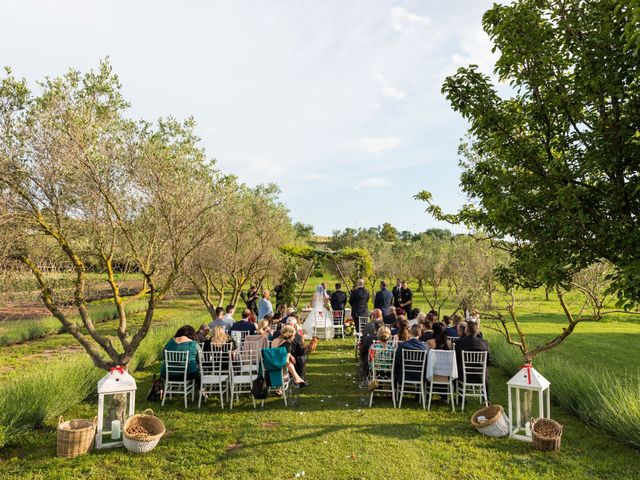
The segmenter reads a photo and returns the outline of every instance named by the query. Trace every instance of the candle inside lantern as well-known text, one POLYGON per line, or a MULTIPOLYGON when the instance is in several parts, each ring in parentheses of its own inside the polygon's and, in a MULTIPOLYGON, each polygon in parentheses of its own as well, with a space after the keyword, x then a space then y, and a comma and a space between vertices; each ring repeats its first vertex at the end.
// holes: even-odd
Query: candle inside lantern
POLYGON ((111 424, 111 439, 116 440, 120 438, 121 434, 121 425, 120 420, 113 420, 111 424))

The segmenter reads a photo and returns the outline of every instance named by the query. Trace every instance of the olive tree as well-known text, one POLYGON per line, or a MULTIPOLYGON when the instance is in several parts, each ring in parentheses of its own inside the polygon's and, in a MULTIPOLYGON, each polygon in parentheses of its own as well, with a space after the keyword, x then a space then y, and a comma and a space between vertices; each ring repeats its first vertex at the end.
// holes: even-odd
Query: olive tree
POLYGON ((58 78, 48 78, 39 84, 39 94, 32 93, 24 80, 17 80, 9 71, 0 83, 0 209, 2 243, 11 247, 3 254, 19 261, 27 267, 38 283, 44 305, 87 352, 97 367, 107 370, 117 365, 126 366, 149 331, 157 304, 171 289, 190 255, 212 232, 216 176, 194 134, 192 121, 161 120, 156 125, 130 120, 125 115, 128 105, 122 96, 120 83, 107 62, 101 62, 99 69, 83 74, 73 70, 58 78), (117 340, 98 331, 87 307, 86 291, 89 265, 93 265, 109 284, 118 315, 117 340), (133 329, 129 326, 117 276, 117 266, 126 263, 146 280, 148 302, 142 325, 133 329), (73 304, 81 320, 80 326, 60 307, 56 290, 42 264, 42 252, 53 250, 73 276, 73 304))

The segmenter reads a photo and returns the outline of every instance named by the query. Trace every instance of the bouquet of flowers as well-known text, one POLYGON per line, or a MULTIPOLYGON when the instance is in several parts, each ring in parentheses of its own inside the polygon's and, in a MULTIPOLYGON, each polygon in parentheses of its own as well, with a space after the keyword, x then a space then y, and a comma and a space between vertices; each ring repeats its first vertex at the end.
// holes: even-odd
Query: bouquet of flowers
POLYGON ((354 335, 355 331, 355 326, 354 322, 352 318, 348 318, 344 320, 344 329, 345 335, 350 336, 354 335))

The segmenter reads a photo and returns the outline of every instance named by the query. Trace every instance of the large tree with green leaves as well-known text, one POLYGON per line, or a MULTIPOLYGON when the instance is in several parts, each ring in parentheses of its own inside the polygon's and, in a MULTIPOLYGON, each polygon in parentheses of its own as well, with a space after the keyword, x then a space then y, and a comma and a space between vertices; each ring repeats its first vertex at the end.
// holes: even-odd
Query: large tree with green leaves
POLYGON ((424 192, 418 197, 430 203, 429 211, 437 217, 484 231, 493 238, 508 239, 513 261, 507 279, 516 284, 535 286, 540 284, 569 286, 573 274, 603 258, 612 264, 612 286, 627 309, 640 301, 640 63, 633 47, 637 38, 638 2, 562 0, 519 0, 509 5, 495 5, 483 16, 483 25, 499 55, 494 72, 504 86, 500 87, 473 65, 460 69, 445 81, 442 90, 451 104, 470 124, 468 139, 460 148, 463 155, 461 186, 472 202, 453 215, 445 215, 431 200, 430 193, 424 192), (511 94, 503 97, 498 93, 510 85, 511 94))
POLYGON ((83 347, 97 367, 107 369, 117 365, 128 365, 150 328, 158 302, 168 293, 179 277, 188 258, 213 231, 215 221, 217 175, 198 144, 193 121, 160 120, 156 125, 130 120, 126 115, 128 105, 122 96, 120 83, 107 62, 101 62, 99 69, 83 74, 73 70, 62 76, 42 81, 38 95, 31 92, 24 81, 7 74, 0 82, 0 243, 9 247, 0 251, 6 259, 22 262, 36 279, 45 306, 83 347), (119 316, 114 338, 98 331, 87 306, 87 283, 89 274, 97 271, 108 284, 119 316), (126 314, 117 273, 123 264, 144 277, 148 292, 148 306, 141 325, 132 328, 126 314), (46 267, 52 258, 73 278, 72 303, 80 318, 79 325, 60 304, 66 293, 58 290, 46 267))

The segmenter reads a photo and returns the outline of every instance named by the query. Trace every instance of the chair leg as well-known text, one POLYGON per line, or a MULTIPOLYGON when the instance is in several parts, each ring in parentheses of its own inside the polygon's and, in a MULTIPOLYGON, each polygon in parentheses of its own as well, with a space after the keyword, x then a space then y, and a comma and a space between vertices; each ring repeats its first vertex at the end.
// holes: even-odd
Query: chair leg
POLYGON ((451 400, 452 412, 455 412, 455 403, 453 397, 453 384, 451 380, 450 379, 448 387, 449 389, 449 393, 451 400))
POLYGON ((191 400, 193 403, 195 396, 195 389, 196 391, 195 384, 195 380, 193 380, 192 383, 191 398, 192 396, 191 400))
POLYGON ((464 412, 465 407, 466 395, 466 382, 463 382, 462 393, 461 411, 464 412))
POLYGON ((184 399, 185 409, 189 408, 188 407, 188 391, 185 387, 184 392, 184 399))
POLYGON ((396 408, 396 394, 395 387, 392 382, 391 386, 392 398, 393 407, 396 408))
POLYGON ((168 386, 168 381, 165 381, 165 383, 162 398, 162 402, 161 406, 164 406, 167 394, 168 386))
POLYGON ((433 389, 433 382, 431 382, 430 385, 429 390, 429 394, 427 411, 430 411, 430 407, 432 399, 433 389))
POLYGON ((230 394, 230 409, 231 411, 233 407, 234 391, 234 385, 235 384, 231 383, 230 394))
POLYGON ((374 392, 372 391, 370 395, 369 407, 373 406, 372 405, 373 398, 374 392))
MULTIPOLYGON (((399 403, 398 408, 401 408, 402 406, 402 402, 404 394, 404 381, 403 381, 400 388, 399 399, 399 403)), ((395 405, 394 406, 395 408, 395 405)))
POLYGON ((203 385, 201 384, 199 391, 198 409, 202 408, 201 407, 201 403, 203 395, 203 385))

